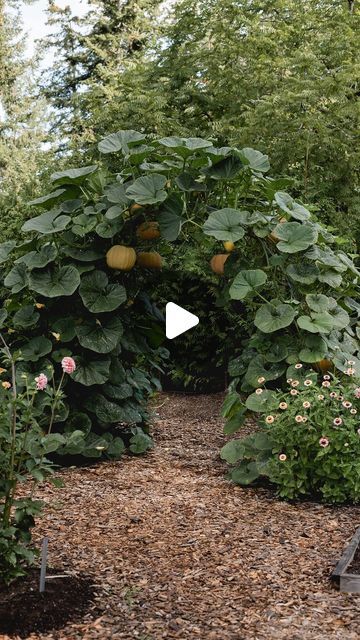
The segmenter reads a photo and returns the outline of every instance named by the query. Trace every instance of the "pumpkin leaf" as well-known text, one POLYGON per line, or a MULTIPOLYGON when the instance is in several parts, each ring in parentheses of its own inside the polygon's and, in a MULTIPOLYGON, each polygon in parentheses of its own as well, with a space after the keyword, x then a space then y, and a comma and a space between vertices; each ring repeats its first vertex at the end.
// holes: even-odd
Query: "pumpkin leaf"
POLYGON ((27 269, 25 264, 15 264, 14 266, 4 279, 4 283, 5 287, 10 288, 13 293, 18 293, 27 286, 28 282, 28 276, 27 269))
POLYGON ((182 219, 175 213, 168 211, 161 211, 157 217, 159 223, 161 235, 164 239, 170 242, 175 241, 179 235, 181 230, 182 223, 182 219))
POLYGON ((86 167, 69 169, 62 171, 56 172, 51 175, 51 182, 58 184, 56 185, 78 184, 82 184, 87 177, 92 174, 98 169, 98 165, 91 165, 86 167))
POLYGON ((55 209, 28 220, 24 223, 21 229, 25 232, 35 231, 43 235, 47 235, 62 231, 65 229, 71 220, 71 217, 66 215, 62 215, 59 209, 55 209))
POLYGON ((240 149, 239 156, 242 161, 244 165, 249 166, 254 172, 262 174, 268 172, 270 168, 270 164, 268 156, 259 151, 252 148, 246 148, 240 149))
POLYGON ((86 308, 93 313, 101 313, 113 311, 126 301, 127 297, 126 290, 122 285, 116 284, 109 284, 107 275, 103 271, 95 270, 82 278, 79 290, 80 295, 86 308))
POLYGON ((147 176, 143 176, 135 180, 133 184, 126 189, 126 195, 139 204, 154 204, 164 202, 167 197, 167 193, 164 188, 167 181, 166 177, 160 174, 153 173, 153 174, 147 176))
POLYGON ((38 360, 52 351, 52 345, 51 341, 44 337, 40 336, 32 339, 27 342, 21 349, 21 355, 24 361, 38 362, 38 360))
POLYGON ((98 319, 93 318, 76 327, 76 333, 81 346, 97 353, 110 353, 118 344, 123 332, 123 326, 120 319, 115 316, 106 319, 100 322, 98 319))
POLYGON ((278 205, 280 209, 288 213, 295 219, 300 221, 304 221, 308 220, 311 216, 310 212, 306 208, 299 204, 295 202, 291 196, 285 192, 280 191, 275 193, 275 200, 278 205))
POLYGON ((293 321, 296 315, 296 310, 290 305, 280 303, 275 305, 269 303, 261 306, 256 313, 254 321, 255 326, 264 333, 270 333, 289 326, 293 321))
POLYGON ((109 377, 110 359, 95 360, 91 360, 88 358, 77 357, 76 364, 76 370, 71 374, 71 378, 76 382, 85 386, 102 385, 108 381, 109 377))
POLYGON ((211 213, 203 226, 203 230, 205 234, 214 237, 219 240, 236 242, 238 240, 244 237, 245 231, 241 225, 243 224, 244 215, 248 212, 242 212, 235 209, 226 208, 211 213))
POLYGON ((311 363, 319 361, 324 358, 326 354, 328 349, 326 341, 321 336, 315 335, 310 335, 305 337, 305 346, 301 350, 299 354, 299 358, 302 362, 311 363))
POLYGON ((256 293, 256 290, 266 282, 267 278, 266 273, 259 269, 254 270, 245 270, 238 273, 231 286, 229 291, 231 299, 242 300, 250 293, 256 293))
POLYGON ((304 263, 298 264, 291 264, 287 266, 286 271, 287 275, 293 280, 300 283, 305 284, 311 284, 315 282, 320 272, 317 266, 312 264, 304 263))
POLYGON ((145 139, 145 135, 133 130, 122 130, 116 133, 113 133, 107 136, 99 142, 98 147, 100 153, 106 154, 121 151, 126 155, 129 153, 129 149, 134 146, 141 143, 141 141, 145 139))
POLYGON ((16 245, 16 241, 7 241, 0 244, 0 264, 4 263, 7 259, 10 254, 15 247, 16 245))
POLYGON ((54 261, 57 255, 57 250, 55 246, 50 244, 44 246, 38 251, 32 251, 28 253, 23 255, 15 261, 16 264, 20 263, 24 263, 28 269, 38 268, 42 268, 46 266, 51 262, 54 261))
POLYGON ((28 205, 32 206, 39 205, 44 205, 47 207, 49 207, 57 201, 60 197, 61 196, 66 193, 66 189, 57 189, 57 190, 33 200, 28 202, 28 205))
POLYGON ((312 333, 328 333, 334 328, 334 324, 333 319, 328 312, 322 312, 320 313, 312 313, 311 316, 300 316, 297 320, 298 325, 300 328, 312 333))
POLYGON ((308 306, 312 311, 319 312, 328 311, 336 306, 336 300, 323 294, 307 294, 306 297, 306 302, 308 306))
POLYGON ((15 328, 29 328, 34 326, 39 321, 40 315, 35 309, 33 305, 25 305, 14 314, 13 320, 13 324, 15 328))
POLYGON ((277 247, 279 251, 286 253, 295 253, 306 250, 317 241, 318 233, 314 225, 307 223, 301 224, 298 222, 289 222, 285 223, 280 223, 274 228, 274 233, 279 240, 277 247))
POLYGON ((261 394, 254 393, 249 396, 246 401, 246 407, 250 410, 258 413, 269 412, 277 406, 277 402, 276 397, 274 392, 270 390, 263 390, 261 394))
POLYGON ((69 266, 57 267, 51 270, 41 271, 32 271, 29 278, 29 288, 39 294, 49 298, 53 298, 63 296, 69 296, 73 294, 80 284, 80 276, 78 271, 75 266, 71 265, 67 265, 69 266))

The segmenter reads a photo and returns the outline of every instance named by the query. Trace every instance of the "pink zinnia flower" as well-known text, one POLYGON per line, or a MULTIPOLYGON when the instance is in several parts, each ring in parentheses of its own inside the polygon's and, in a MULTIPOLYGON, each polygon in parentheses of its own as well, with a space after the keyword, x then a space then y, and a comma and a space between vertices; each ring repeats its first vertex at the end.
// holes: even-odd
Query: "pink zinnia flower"
POLYGON ((312 380, 308 379, 307 378, 304 382, 304 386, 311 386, 312 384, 312 380))
POLYGON ((11 386, 10 382, 6 381, 5 381, 1 383, 3 388, 8 389, 12 388, 11 387, 11 386))
POLYGON ((321 394, 320 394, 317 396, 319 400, 324 400, 324 396, 321 394))
POLYGON ((337 393, 335 392, 331 392, 330 395, 331 398, 335 398, 337 397, 337 393))
POLYGON ((352 403, 348 401, 344 401, 343 403, 342 401, 342 406, 345 408, 350 408, 352 407, 352 403))
POLYGON ((311 404, 309 401, 304 401, 303 403, 303 407, 307 409, 308 408, 310 408, 311 404))
POLYGON ((350 409, 350 413, 354 415, 357 414, 357 410, 355 408, 351 408, 353 409, 350 409))
POLYGON ((334 419, 333 422, 334 425, 339 426, 342 424, 342 419, 339 417, 338 417, 334 419))
POLYGON ((355 374, 355 369, 351 368, 348 368, 345 372, 345 374, 351 376, 355 374))
POLYGON ((329 386, 330 388, 330 382, 326 380, 327 381, 322 382, 322 387, 328 388, 329 386))
POLYGON ((295 418, 295 420, 297 423, 301 423, 303 421, 303 417, 301 415, 297 415, 295 418))
POLYGON ((263 377, 259 377, 258 379, 258 383, 261 384, 265 382, 265 378, 263 377))
POLYGON ((300 363, 296 363, 298 364, 295 364, 295 369, 300 369, 304 366, 300 363))
POLYGON ((265 420, 267 424, 271 424, 273 423, 275 419, 274 416, 270 415, 268 416, 267 416, 265 420))
POLYGON ((323 376, 323 379, 326 380, 330 380, 330 376, 326 374, 326 375, 323 376))
POLYGON ((48 379, 46 375, 42 373, 38 375, 40 376, 35 377, 36 386, 37 390, 39 390, 41 391, 45 389, 48 383, 48 379))
POLYGON ((256 394, 259 395, 263 393, 263 389, 259 388, 258 387, 255 391, 256 394))
POLYGON ((287 403, 286 402, 282 402, 279 404, 279 408, 282 410, 286 410, 288 407, 287 403))
POLYGON ((279 460, 282 461, 286 461, 287 457, 286 454, 280 454, 279 456, 279 460))
POLYGON ((290 394, 294 396, 297 395, 298 395, 299 392, 297 392, 299 391, 295 389, 291 389, 290 392, 290 394))
POLYGON ((70 374, 74 372, 76 368, 76 364, 73 358, 71 357, 64 357, 61 362, 62 367, 63 371, 69 374, 70 374))
POLYGON ((360 387, 359 387, 355 389, 354 394, 356 398, 360 399, 360 387))
POLYGON ((329 444, 329 440, 325 437, 321 437, 319 441, 319 445, 324 448, 328 446, 329 444))
POLYGON ((294 387, 298 386, 300 384, 298 380, 294 380, 291 382, 291 386, 294 387))

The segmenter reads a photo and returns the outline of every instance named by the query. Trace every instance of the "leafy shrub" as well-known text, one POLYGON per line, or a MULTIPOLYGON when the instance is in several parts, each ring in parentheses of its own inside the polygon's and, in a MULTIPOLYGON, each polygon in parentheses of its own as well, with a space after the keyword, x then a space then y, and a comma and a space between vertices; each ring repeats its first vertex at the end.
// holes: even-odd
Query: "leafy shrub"
MULTIPOLYGON (((64 409, 62 385, 67 372, 73 371, 75 365, 72 358, 64 358, 62 362, 63 373, 59 382, 55 384, 53 367, 49 365, 46 369, 46 374, 42 373, 35 377, 22 371, 16 354, 12 355, 2 335, 0 335, 1 351, 1 369, 2 383, 0 387, 0 581, 7 583, 19 576, 24 575, 26 566, 32 564, 37 554, 31 543, 31 530, 35 523, 34 519, 41 511, 42 503, 34 498, 34 492, 37 484, 53 474, 53 467, 47 456, 65 446, 73 446, 82 435, 81 430, 63 435, 52 432, 54 422, 64 409), (32 479, 29 491, 18 497, 18 485, 32 479), (53 381, 53 387, 47 383, 53 381), (18 391, 20 385, 23 392, 18 391)), ((50 481, 57 485, 57 481, 50 477, 50 481)))
POLYGON ((300 362, 295 367, 294 378, 289 378, 287 391, 267 392, 261 378, 256 393, 259 398, 270 392, 271 412, 260 420, 261 431, 248 438, 232 441, 222 448, 222 457, 230 463, 238 465, 230 472, 233 481, 240 484, 248 484, 260 476, 264 476, 277 485, 278 495, 288 499, 311 495, 320 496, 328 502, 360 501, 360 432, 359 423, 360 401, 360 389, 354 381, 353 360, 348 365, 348 378, 344 375, 339 378, 332 374, 325 374, 319 382, 312 373, 303 369, 300 362))

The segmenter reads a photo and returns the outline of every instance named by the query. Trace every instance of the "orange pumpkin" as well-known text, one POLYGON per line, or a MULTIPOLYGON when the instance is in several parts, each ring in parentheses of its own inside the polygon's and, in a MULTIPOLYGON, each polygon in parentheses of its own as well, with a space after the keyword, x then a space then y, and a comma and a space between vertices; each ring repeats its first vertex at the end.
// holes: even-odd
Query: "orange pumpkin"
POLYGON ((160 231, 158 222, 152 221, 154 222, 146 222, 142 223, 138 228, 137 226, 136 234, 139 239, 144 240, 152 240, 156 239, 160 237, 160 231))
POLYGON ((131 205, 129 209, 130 214, 133 214, 140 210, 144 208, 142 205, 135 203, 131 205))
POLYGON ((159 253, 155 252, 140 252, 137 256, 137 264, 141 267, 149 269, 162 269, 162 258, 159 253))
POLYGON ((136 260, 136 253, 133 248, 120 245, 115 245, 110 248, 106 255, 106 261, 109 268, 114 269, 125 271, 130 271, 134 267, 136 260))
POLYGON ((328 372, 333 369, 333 364, 331 360, 325 358, 317 362, 313 365, 314 369, 320 373, 324 374, 328 372))
POLYGON ((213 272, 219 275, 223 275, 224 273, 224 265, 230 254, 226 253, 228 254, 218 254, 212 257, 211 262, 210 260, 210 265, 213 272))

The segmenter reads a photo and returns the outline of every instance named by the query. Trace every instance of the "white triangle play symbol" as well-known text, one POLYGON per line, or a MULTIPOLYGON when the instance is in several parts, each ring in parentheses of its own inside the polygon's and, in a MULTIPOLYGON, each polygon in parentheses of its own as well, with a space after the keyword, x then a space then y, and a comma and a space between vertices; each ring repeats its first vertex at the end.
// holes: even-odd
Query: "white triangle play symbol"
POLYGON ((166 303, 166 336, 168 339, 172 339, 194 327, 199 323, 199 318, 185 309, 172 302, 166 303))

